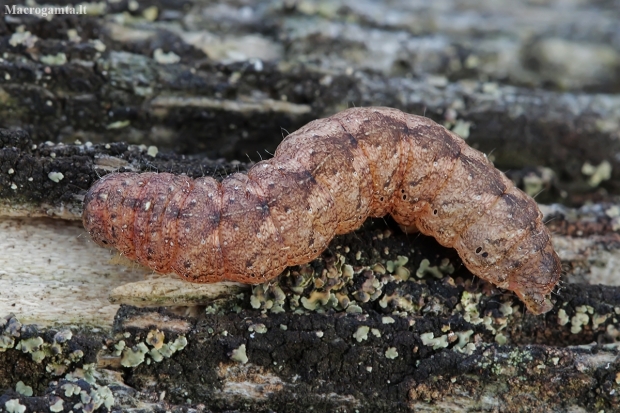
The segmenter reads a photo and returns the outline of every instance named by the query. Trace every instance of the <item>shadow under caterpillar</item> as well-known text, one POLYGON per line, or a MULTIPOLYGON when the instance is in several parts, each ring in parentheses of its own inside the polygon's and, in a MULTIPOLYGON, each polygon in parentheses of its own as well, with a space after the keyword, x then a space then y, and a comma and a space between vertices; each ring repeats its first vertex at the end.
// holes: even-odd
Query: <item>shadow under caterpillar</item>
POLYGON ((458 136, 431 120, 389 108, 351 108, 328 118, 313 121, 286 137, 278 147, 273 158, 255 164, 247 174, 236 173, 219 182, 209 177, 195 179, 164 173, 127 173, 111 174, 96 182, 86 194, 83 218, 84 227, 98 244, 112 247, 158 272, 175 272, 189 281, 206 283, 227 280, 255 284, 274 278, 288 266, 306 263, 319 256, 334 236, 359 228, 367 217, 381 217, 390 213, 406 232, 418 231, 436 238, 441 245, 454 248, 472 273, 502 288, 514 291, 532 313, 541 314, 553 308, 548 296, 560 277, 561 266, 535 201, 517 188, 478 151, 471 148, 458 136))

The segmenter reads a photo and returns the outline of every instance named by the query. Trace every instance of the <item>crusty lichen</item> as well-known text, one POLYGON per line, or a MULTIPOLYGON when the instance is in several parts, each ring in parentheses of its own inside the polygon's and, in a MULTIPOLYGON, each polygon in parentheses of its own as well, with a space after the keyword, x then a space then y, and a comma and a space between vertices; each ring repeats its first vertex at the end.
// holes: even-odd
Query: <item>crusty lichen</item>
MULTIPOLYGON (((411 271, 414 271, 415 261, 396 248, 383 247, 383 251, 373 250, 368 254, 363 251, 352 251, 349 247, 343 248, 334 244, 329 250, 336 251, 333 255, 318 259, 315 262, 291 268, 279 278, 268 283, 254 286, 250 298, 251 307, 265 312, 278 313, 284 311, 292 311, 296 313, 337 311, 358 314, 365 312, 364 307, 378 305, 385 310, 390 309, 393 315, 418 313, 421 309, 419 297, 413 297, 403 288, 392 289, 386 293, 386 286, 393 284, 404 286, 408 283, 420 283, 420 280, 410 280, 411 271)), ((429 275, 442 279, 455 271, 454 265, 445 257, 437 266, 430 266, 430 261, 424 259, 416 271, 419 278, 429 275)), ((384 241, 394 237, 391 230, 375 230, 373 239, 384 241)), ((434 311, 446 312, 446 308, 437 305, 434 311)))
POLYGON ((16 392, 25 396, 31 396, 33 395, 33 391, 32 387, 27 385, 22 381, 21 380, 16 384, 15 388, 16 392))
POLYGON ((180 335, 172 341, 164 342, 165 334, 158 330, 151 330, 147 334, 146 341, 140 341, 132 347, 127 347, 124 340, 120 340, 114 346, 115 349, 113 354, 121 356, 120 364, 124 367, 135 367, 146 361, 148 365, 153 361, 157 363, 162 361, 163 359, 172 357, 173 354, 184 349, 188 343, 185 335, 180 335))
POLYGON ((84 352, 80 348, 76 349, 71 345, 71 341, 73 334, 70 329, 66 328, 55 332, 50 342, 44 339, 45 335, 41 334, 38 330, 31 327, 27 328, 26 338, 23 337, 22 326, 15 316, 12 314, 2 319, 1 324, 4 328, 0 337, 0 351, 6 351, 12 348, 30 356, 34 362, 41 364, 45 361, 45 371, 55 376, 61 376, 67 372, 72 366, 80 362, 84 356, 84 352))
POLYGON ((27 407, 21 404, 20 403, 19 399, 10 399, 5 402, 5 408, 7 412, 8 413, 25 413, 27 407))
POLYGON ((246 348, 245 344, 241 344, 240 346, 232 350, 230 357, 231 360, 238 362, 242 364, 246 364, 249 360, 247 355, 246 352, 246 348))

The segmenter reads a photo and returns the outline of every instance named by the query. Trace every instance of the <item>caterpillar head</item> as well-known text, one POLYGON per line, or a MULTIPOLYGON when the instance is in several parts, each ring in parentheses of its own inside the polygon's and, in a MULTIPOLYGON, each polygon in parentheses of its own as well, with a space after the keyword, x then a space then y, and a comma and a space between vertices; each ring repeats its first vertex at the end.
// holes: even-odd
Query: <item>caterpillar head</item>
POLYGON ((542 314, 551 310, 553 305, 548 297, 561 276, 561 266, 560 259, 554 251, 550 241, 545 248, 537 254, 533 256, 515 273, 510 276, 508 289, 514 291, 517 295, 525 304, 528 310, 536 315, 542 314))

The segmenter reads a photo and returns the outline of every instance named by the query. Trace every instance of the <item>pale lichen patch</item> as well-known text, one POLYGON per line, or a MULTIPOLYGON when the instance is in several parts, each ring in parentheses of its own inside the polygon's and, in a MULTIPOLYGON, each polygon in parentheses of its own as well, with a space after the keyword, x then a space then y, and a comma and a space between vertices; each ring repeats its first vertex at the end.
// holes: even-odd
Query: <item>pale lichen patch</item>
POLYGON ((242 364, 246 364, 249 360, 246 353, 246 348, 245 344, 241 344, 241 345, 232 351, 231 354, 230 359, 234 361, 238 362, 242 364))
POLYGON ((64 175, 60 172, 49 172, 48 174, 48 178, 53 181, 53 182, 58 183, 64 178, 64 175))
POLYGON ((144 343, 140 342, 135 346, 131 348, 124 348, 121 361, 121 365, 125 367, 134 367, 140 365, 145 360, 145 356, 149 351, 148 347, 144 343))
POLYGON ((155 158, 158 153, 158 148, 155 146, 149 146, 147 150, 147 155, 155 158))
POLYGON ((361 342, 368 339, 368 334, 370 330, 370 327, 366 326, 360 326, 353 335, 353 337, 357 342, 361 342))
POLYGON ((26 411, 26 406, 20 404, 20 403, 19 399, 10 399, 5 402, 5 408, 7 412, 8 413, 25 413, 26 411))
POLYGON ((385 355, 385 357, 389 359, 394 359, 398 357, 398 352, 396 348, 394 347, 390 347, 386 350, 385 355))
POLYGON ((32 387, 27 385, 22 381, 20 380, 16 385, 14 390, 18 393, 29 397, 33 395, 33 391, 32 387))
POLYGON ((423 259, 420 264, 419 268, 416 272, 416 277, 421 278, 428 274, 429 274, 439 279, 443 278, 443 275, 440 269, 436 266, 430 266, 430 261, 427 259, 423 259))
POLYGON ((248 331, 257 333, 262 334, 266 333, 268 330, 264 323, 256 323, 254 324, 252 324, 248 327, 248 331))
POLYGON ((589 176, 588 182, 591 187, 596 187, 602 182, 611 178, 612 174, 612 166, 610 162, 604 159, 600 164, 596 166, 591 164, 587 162, 583 164, 581 171, 584 175, 589 176))
POLYGON ((64 410, 64 400, 57 396, 53 396, 50 400, 50 405, 49 410, 54 413, 61 412, 64 410))
POLYGON ((433 350, 441 348, 445 348, 449 346, 448 339, 448 335, 446 334, 442 335, 438 337, 435 337, 433 331, 428 333, 424 333, 420 335, 420 339, 422 340, 422 344, 428 346, 432 346, 433 350))
POLYGON ((563 308, 558 311, 558 324, 562 326, 563 326, 569 323, 570 322, 570 318, 567 314, 565 310, 563 308))

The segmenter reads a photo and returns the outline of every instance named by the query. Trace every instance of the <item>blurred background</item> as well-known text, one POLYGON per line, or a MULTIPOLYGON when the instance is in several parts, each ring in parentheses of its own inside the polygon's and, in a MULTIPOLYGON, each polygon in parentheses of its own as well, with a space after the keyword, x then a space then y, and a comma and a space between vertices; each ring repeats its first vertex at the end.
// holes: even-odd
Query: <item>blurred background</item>
POLYGON ((484 153, 538 201, 580 205, 592 201, 613 201, 620 191, 620 2, 615 1, 543 0, 502 1, 484 0, 458 1, 366 0, 160 1, 113 0, 93 3, 56 2, 57 6, 74 6, 86 14, 38 16, 13 12, 15 8, 38 6, 33 1, 3 4, 0 25, 0 127, 26 129, 35 143, 122 142, 157 146, 159 152, 250 162, 269 156, 283 137, 314 118, 327 116, 351 106, 390 106, 431 118, 447 126, 484 153))

